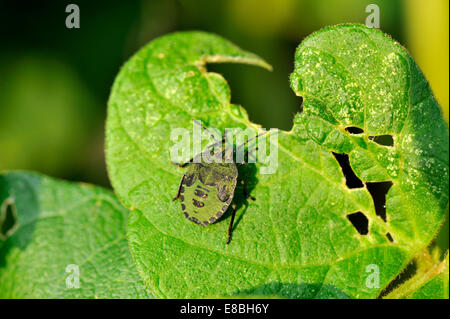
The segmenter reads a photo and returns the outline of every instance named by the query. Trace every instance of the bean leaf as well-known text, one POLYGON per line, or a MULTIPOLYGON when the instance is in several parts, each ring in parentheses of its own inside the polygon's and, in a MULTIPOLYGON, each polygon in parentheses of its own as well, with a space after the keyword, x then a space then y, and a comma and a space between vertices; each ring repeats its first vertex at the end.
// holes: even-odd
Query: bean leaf
POLYGON ((235 195, 238 208, 232 243, 225 245, 227 227, 231 217, 230 210, 217 222, 204 228, 184 218, 178 202, 172 202, 184 171, 171 163, 170 150, 174 143, 170 138, 172 130, 180 128, 192 129, 192 119, 202 120, 207 127, 225 128, 236 127, 258 129, 258 125, 250 122, 244 108, 230 103, 230 90, 222 75, 207 72, 207 63, 247 63, 268 68, 267 62, 218 36, 200 32, 179 32, 156 39, 135 54, 124 66, 115 80, 109 101, 106 134, 107 163, 113 188, 122 202, 131 210, 128 232, 131 250, 142 278, 156 296, 175 298, 245 295, 298 298, 375 298, 433 238, 443 221, 448 202, 448 131, 439 107, 424 77, 407 51, 381 31, 358 25, 338 25, 314 33, 301 43, 295 54, 295 69, 291 76, 291 89, 304 100, 290 132, 280 131, 278 135, 278 167, 274 174, 261 174, 261 164, 244 166, 239 174, 245 178, 256 201, 245 201, 238 187, 235 195))
POLYGON ((146 298, 151 296, 138 274, 129 252, 126 237, 127 211, 110 192, 98 187, 64 182, 32 173, 12 172, 0 175, 0 223, 1 227, 0 240, 0 298, 146 298))
POLYGON ((412 299, 449 299, 449 257, 447 253, 445 260, 441 263, 437 264, 437 267, 433 267, 434 273, 430 276, 424 280, 420 281, 418 286, 412 288, 416 289, 408 297, 412 299))

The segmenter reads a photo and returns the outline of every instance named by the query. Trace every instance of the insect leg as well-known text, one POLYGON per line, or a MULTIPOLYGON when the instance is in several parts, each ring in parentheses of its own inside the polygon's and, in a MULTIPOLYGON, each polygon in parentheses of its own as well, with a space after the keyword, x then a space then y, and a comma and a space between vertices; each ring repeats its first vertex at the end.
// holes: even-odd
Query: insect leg
POLYGON ((231 218, 231 220, 228 229, 228 238, 226 244, 228 245, 230 243, 231 239, 233 225, 236 212, 236 204, 234 203, 232 203, 232 207, 233 211, 231 218))
POLYGON ((192 121, 199 126, 210 135, 215 142, 219 142, 218 141, 212 133, 203 125, 201 121, 195 120, 192 121))
POLYGON ((171 200, 174 201, 180 198, 181 192, 181 190, 185 176, 184 174, 181 180, 179 185, 178 190, 176 197, 175 197, 171 200))
POLYGON ((183 168, 187 166, 187 165, 192 163, 193 162, 193 158, 190 159, 190 160, 182 164, 178 163, 172 162, 172 164, 177 165, 179 167, 183 168))
POLYGON ((260 137, 261 136, 265 135, 267 132, 265 131, 261 133, 256 136, 249 139, 247 141, 236 147, 236 153, 237 151, 237 150, 243 147, 247 144, 248 145, 251 141, 256 139, 260 137))
MULTIPOLYGON (((247 140, 248 141, 243 143, 239 146, 237 146, 236 151, 237 153, 237 150, 244 147, 244 146, 249 144, 249 142, 260 137, 261 136, 265 135, 267 133, 269 136, 271 133, 272 132, 268 132, 264 131, 256 136, 251 138, 247 140)), ((256 150, 258 150, 258 147, 256 147, 256 148, 250 151, 247 151, 247 156, 248 158, 248 154, 256 150)), ((276 134, 280 131, 276 130, 273 134, 276 134)))
MULTIPOLYGON (((247 164, 247 163, 249 159, 249 154, 251 154, 253 152, 258 151, 258 146, 250 150, 247 150, 246 155, 244 159, 244 161, 240 162, 235 163, 238 165, 243 165, 247 164)), ((233 150, 233 154, 236 154, 237 150, 233 150)))
POLYGON ((256 198, 250 195, 247 191, 246 184, 245 180, 241 180, 241 184, 243 185, 243 195, 247 198, 249 198, 253 200, 254 202, 256 199, 256 198))

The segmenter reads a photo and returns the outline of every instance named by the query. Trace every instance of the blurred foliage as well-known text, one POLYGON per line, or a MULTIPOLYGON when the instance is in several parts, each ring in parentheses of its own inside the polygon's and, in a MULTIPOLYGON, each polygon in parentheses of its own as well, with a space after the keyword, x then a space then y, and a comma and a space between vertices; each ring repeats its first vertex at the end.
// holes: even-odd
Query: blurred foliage
MULTIPOLYGON (((81 29, 67 29, 64 24, 67 14, 64 7, 71 2, 57 1, 28 2, 26 8, 22 3, 9 0, 0 2, 0 127, 0 170, 11 168, 32 169, 59 177, 105 185, 109 185, 104 162, 104 120, 106 113, 106 103, 113 80, 124 61, 143 45, 155 37, 177 30, 203 30, 216 33, 267 60, 275 69, 271 72, 250 66, 210 64, 209 69, 223 74, 230 83, 233 103, 245 105, 251 120, 266 127, 291 128, 294 114, 299 111, 300 101, 289 87, 288 75, 293 72, 294 50, 304 37, 324 26, 348 22, 365 23, 367 4, 374 3, 380 7, 380 28, 409 49, 428 79, 448 121, 449 89, 448 0, 234 0, 166 0, 94 1, 80 0, 74 1, 81 9, 81 29)), ((437 240, 444 247, 448 247, 448 225, 445 232, 437 240)))
POLYGON ((435 0, 431 1, 411 0, 405 0, 406 18, 405 22, 407 31, 406 38, 408 48, 430 83, 434 93, 443 110, 444 116, 448 124, 449 116, 449 4, 448 0, 435 0))
POLYGON ((98 120, 97 112, 91 110, 93 105, 93 99, 68 66, 60 63, 53 59, 30 56, 31 57, 10 58, 7 63, 2 63, 0 87, 0 147, 2 151, 0 159, 0 168, 9 169, 21 168, 41 171, 53 175, 70 174, 69 170, 82 165, 79 161, 89 155, 84 153, 86 145, 92 137, 95 120, 98 120))

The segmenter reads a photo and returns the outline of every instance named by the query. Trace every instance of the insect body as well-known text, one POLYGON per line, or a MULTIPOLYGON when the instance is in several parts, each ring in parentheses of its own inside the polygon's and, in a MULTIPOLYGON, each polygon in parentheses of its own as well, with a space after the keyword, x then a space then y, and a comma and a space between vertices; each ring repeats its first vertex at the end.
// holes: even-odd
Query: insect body
POLYGON ((181 207, 185 217, 194 222, 205 226, 213 223, 223 215, 228 208, 232 201, 237 181, 238 173, 237 168, 235 163, 225 163, 221 164, 215 163, 195 162, 189 165, 188 171, 183 176, 180 184, 178 197, 181 199, 181 207))
MULTIPOLYGON (((177 195, 173 200, 180 199, 183 213, 187 219, 201 225, 206 226, 215 222, 226 212, 230 205, 232 205, 233 211, 228 230, 228 235, 227 244, 230 243, 233 223, 236 211, 236 205, 232 203, 238 178, 238 170, 235 162, 214 161, 214 159, 222 158, 222 152, 213 152, 208 150, 196 156, 190 161, 180 166, 183 167, 189 164, 188 170, 181 179, 177 195)), ((247 195, 245 185, 245 181, 242 181, 244 195, 254 200, 252 196, 247 195)), ((218 143, 224 144, 225 139, 218 143)))

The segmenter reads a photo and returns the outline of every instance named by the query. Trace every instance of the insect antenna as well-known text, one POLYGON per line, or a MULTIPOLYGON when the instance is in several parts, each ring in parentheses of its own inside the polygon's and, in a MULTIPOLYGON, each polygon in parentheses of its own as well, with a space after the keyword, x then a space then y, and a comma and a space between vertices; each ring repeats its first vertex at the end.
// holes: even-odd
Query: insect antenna
MULTIPOLYGON (((217 140, 214 134, 207 128, 203 125, 201 120, 199 121, 194 119, 193 122, 199 126, 211 136, 215 143, 212 144, 207 146, 206 148, 211 152, 213 151, 211 150, 217 146, 217 145, 222 144, 222 149, 225 149, 224 144, 226 140, 225 136, 223 139, 219 140, 217 140)), ((211 154, 212 156, 212 153, 211 154)))
MULTIPOLYGON (((245 145, 246 143, 248 146, 248 143, 255 139, 268 133, 269 133, 270 136, 271 131, 267 132, 268 131, 265 131, 252 138, 243 143, 239 146, 238 146, 234 152, 235 153, 237 153, 238 149, 239 149, 245 145)), ((252 152, 253 152, 259 148, 256 147, 251 150, 247 150, 247 156, 252 152)), ((278 133, 278 131, 277 129, 275 133, 274 131, 274 134, 278 133)))
MULTIPOLYGON (((199 126, 211 136, 214 141, 219 142, 215 137, 215 135, 203 125, 201 121, 195 120, 192 121, 199 126)), ((218 143, 214 144, 212 145, 217 145, 218 143)))
POLYGON ((237 150, 239 149, 250 142, 253 140, 257 139, 257 138, 266 134, 267 132, 265 131, 261 133, 256 136, 251 138, 247 140, 247 142, 242 143, 240 146, 236 147, 236 148, 235 152, 239 151, 237 150))

